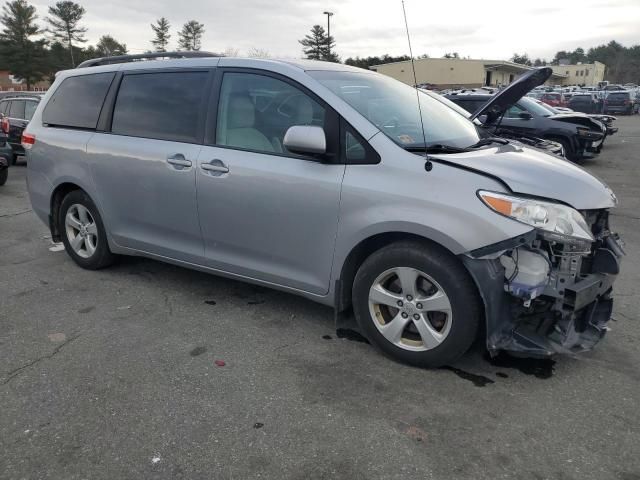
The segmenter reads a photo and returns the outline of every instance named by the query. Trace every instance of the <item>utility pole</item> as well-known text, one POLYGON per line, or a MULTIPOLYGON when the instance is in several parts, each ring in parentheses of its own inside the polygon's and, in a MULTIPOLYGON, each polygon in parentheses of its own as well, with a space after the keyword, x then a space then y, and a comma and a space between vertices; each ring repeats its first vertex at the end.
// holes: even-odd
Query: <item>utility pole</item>
POLYGON ((328 60, 331 56, 331 54, 330 50, 331 46, 330 27, 330 18, 335 14, 332 12, 328 11, 324 11, 323 14, 327 15, 327 54, 328 60))

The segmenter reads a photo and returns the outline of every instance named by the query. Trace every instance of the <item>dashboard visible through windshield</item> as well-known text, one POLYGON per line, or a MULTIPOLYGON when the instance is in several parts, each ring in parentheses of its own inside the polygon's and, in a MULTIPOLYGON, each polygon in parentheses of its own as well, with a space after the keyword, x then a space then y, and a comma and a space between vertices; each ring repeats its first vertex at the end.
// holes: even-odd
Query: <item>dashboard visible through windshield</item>
POLYGON ((379 74, 363 72, 309 71, 307 73, 340 97, 371 122, 397 144, 406 149, 414 149, 426 146, 443 145, 459 148, 465 148, 478 142, 480 137, 474 124, 454 110, 423 92, 398 81, 379 74), (420 109, 416 99, 420 97, 420 109), (424 137, 421 129, 424 124, 424 137), (422 123, 420 116, 420 110, 422 115, 422 123))

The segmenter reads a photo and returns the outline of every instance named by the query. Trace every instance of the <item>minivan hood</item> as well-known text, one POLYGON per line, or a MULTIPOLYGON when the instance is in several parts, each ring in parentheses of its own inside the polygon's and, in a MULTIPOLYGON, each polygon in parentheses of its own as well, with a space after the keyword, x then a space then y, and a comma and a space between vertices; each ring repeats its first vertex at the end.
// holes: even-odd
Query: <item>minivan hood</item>
POLYGON ((470 118, 472 120, 482 115, 487 115, 487 123, 491 123, 498 118, 519 100, 535 87, 543 84, 552 74, 552 69, 548 67, 544 67, 531 70, 522 75, 507 87, 492 97, 486 104, 473 114, 470 118))
POLYGON ((579 210, 597 209, 614 207, 618 202, 611 189, 602 181, 578 166, 566 160, 530 148, 512 144, 500 145, 502 146, 481 149, 457 154, 437 155, 430 155, 434 160, 459 166, 498 178, 516 193, 556 200, 569 205, 579 210))

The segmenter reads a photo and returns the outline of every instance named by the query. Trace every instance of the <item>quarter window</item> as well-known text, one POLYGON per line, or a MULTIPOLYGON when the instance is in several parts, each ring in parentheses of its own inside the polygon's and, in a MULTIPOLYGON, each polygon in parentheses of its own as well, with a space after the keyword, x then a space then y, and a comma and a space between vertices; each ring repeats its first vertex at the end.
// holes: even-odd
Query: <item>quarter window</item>
POLYGON ((208 72, 181 72, 149 73, 125 75, 122 80, 113 113, 112 132, 117 134, 181 142, 196 143, 198 139, 198 126, 208 72))
POLYGON ((223 78, 218 109, 216 133, 216 144, 250 150, 265 153, 290 154, 282 144, 286 131, 293 125, 312 125, 324 127, 325 121, 325 109, 317 102, 299 89, 283 81, 264 75, 244 73, 226 73, 223 78))
POLYGON ((56 90, 44 109, 42 117, 43 123, 52 126, 88 129, 92 130, 96 128, 101 109, 108 89, 115 74, 111 72, 76 76, 66 78, 56 90))

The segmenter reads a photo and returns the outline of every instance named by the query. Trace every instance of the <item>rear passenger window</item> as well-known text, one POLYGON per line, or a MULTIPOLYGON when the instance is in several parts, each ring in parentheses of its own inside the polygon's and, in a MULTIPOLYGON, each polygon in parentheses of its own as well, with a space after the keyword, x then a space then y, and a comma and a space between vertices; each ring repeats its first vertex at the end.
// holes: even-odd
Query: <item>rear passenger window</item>
POLYGON ((25 109, 25 100, 12 100, 10 109, 8 117, 16 119, 24 119, 25 109))
POLYGON ((169 72, 161 73, 129 74, 123 77, 114 109, 111 133, 147 138, 193 143, 198 141, 198 125, 208 72, 169 72))
POLYGON ((96 128, 100 112, 107 92, 115 73, 111 72, 70 77, 64 80, 54 93, 44 109, 42 117, 43 123, 52 126, 92 129, 96 128))

